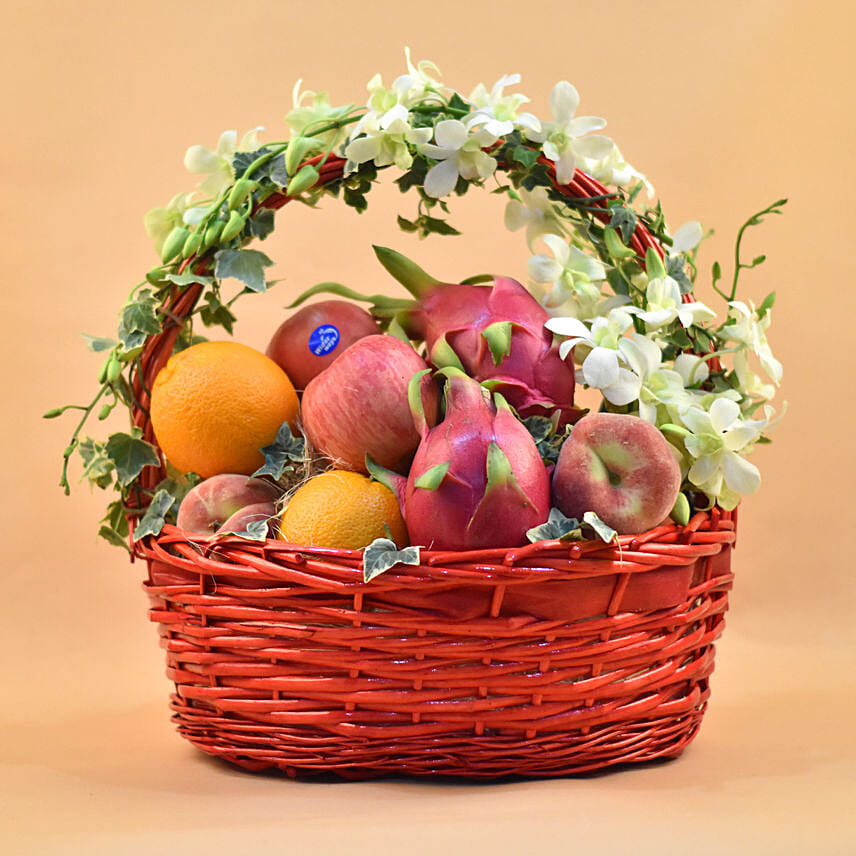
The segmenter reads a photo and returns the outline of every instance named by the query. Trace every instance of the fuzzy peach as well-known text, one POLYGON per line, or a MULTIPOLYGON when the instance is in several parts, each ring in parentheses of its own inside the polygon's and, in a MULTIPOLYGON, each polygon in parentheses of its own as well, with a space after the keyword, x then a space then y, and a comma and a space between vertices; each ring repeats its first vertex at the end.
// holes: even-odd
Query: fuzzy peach
POLYGON ((269 504, 273 507, 281 492, 278 488, 266 481, 240 474, 226 474, 213 476, 201 482, 188 492, 180 505, 176 521, 179 527, 198 534, 214 534, 227 522, 231 531, 242 531, 246 526, 236 529, 234 523, 234 516, 244 508, 262 503, 269 504))
POLYGON ((681 471, 671 446, 658 429, 638 416, 607 413, 594 413, 586 416, 575 425, 570 436, 562 446, 553 477, 554 504, 567 516, 581 519, 585 512, 591 511, 620 534, 640 533, 657 526, 669 515, 680 489, 681 471))

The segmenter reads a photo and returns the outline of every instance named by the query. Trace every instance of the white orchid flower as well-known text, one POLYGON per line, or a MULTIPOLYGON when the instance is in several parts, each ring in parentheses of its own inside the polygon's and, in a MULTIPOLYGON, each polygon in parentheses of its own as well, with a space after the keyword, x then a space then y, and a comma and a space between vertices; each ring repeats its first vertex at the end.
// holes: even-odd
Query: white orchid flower
POLYGON ((513 232, 525 226, 527 245, 531 251, 536 240, 544 234, 555 234, 563 228, 554 203, 548 198, 546 187, 539 186, 530 191, 521 186, 515 191, 520 199, 509 199, 506 206, 504 220, 506 228, 513 232))
POLYGON ((752 303, 748 306, 743 301, 731 301, 728 305, 737 311, 738 317, 722 328, 721 332, 728 340, 739 343, 750 349, 760 358, 761 366, 770 378, 778 385, 782 377, 782 365, 773 355, 765 334, 771 320, 769 310, 762 318, 758 317, 756 309, 752 303))
POLYGON ((393 111, 389 111, 381 121, 373 119, 363 125, 361 136, 351 140, 346 147, 344 153, 347 160, 345 174, 352 172, 355 166, 371 160, 378 167, 394 164, 400 169, 406 172, 412 165, 413 160, 409 146, 427 142, 431 136, 431 128, 414 129, 404 119, 397 115, 390 118, 393 111))
POLYGON ((187 149, 184 161, 185 167, 193 174, 207 175, 198 186, 199 190, 209 196, 216 197, 234 181, 233 158, 236 152, 251 152, 260 148, 258 133, 264 129, 260 126, 246 133, 238 145, 237 141, 237 131, 228 129, 220 136, 216 149, 212 150, 200 145, 193 145, 187 149))
MULTIPOLYGON (((332 106, 327 91, 317 92, 310 90, 300 91, 303 79, 298 79, 292 92, 293 108, 284 118, 294 136, 299 136, 307 130, 314 130, 329 122, 337 121, 349 113, 354 105, 332 106)), ((333 149, 344 137, 347 131, 343 127, 329 129, 315 138, 321 145, 333 149)))
POLYGON ((679 285, 676 280, 667 275, 649 280, 646 290, 646 308, 630 307, 627 311, 637 315, 644 321, 648 330, 656 330, 678 318, 683 327, 714 318, 716 314, 701 302, 683 303, 679 285))
POLYGON ((439 75, 441 70, 430 60, 422 60, 415 66, 413 65, 409 47, 405 47, 405 55, 408 71, 406 78, 407 89, 405 101, 406 105, 410 106, 417 102, 425 99, 429 94, 441 92, 445 88, 442 83, 429 73, 434 72, 439 75))
POLYGON ((566 81, 561 81, 554 86, 549 99, 554 121, 543 123, 540 132, 523 129, 529 139, 542 143, 543 154, 555 163, 556 177, 559 184, 568 184, 573 178, 578 161, 585 159, 595 161, 601 160, 609 155, 614 145, 610 139, 601 135, 583 136, 606 126, 606 120, 591 116, 574 117, 579 101, 579 94, 573 85, 566 81))
POLYGON ((606 275, 604 266, 596 259, 585 253, 558 235, 548 234, 542 236, 543 241, 553 253, 553 257, 543 254, 536 254, 530 257, 528 264, 529 275, 538 283, 552 283, 553 287, 542 301, 547 309, 559 307, 571 299, 575 304, 577 311, 576 317, 592 317, 595 313, 595 308, 602 295, 598 282, 604 280, 606 275))
POLYGON ((671 252, 676 253, 683 252, 687 252, 695 248, 701 241, 703 237, 703 229, 701 225, 698 221, 688 221, 680 226, 675 232, 672 238, 672 243, 671 252))
POLYGON ((652 199, 655 195, 655 189, 646 176, 626 162, 617 145, 613 144, 611 150, 599 159, 584 158, 583 163, 585 171, 604 184, 622 187, 630 185, 638 181, 645 185, 647 198, 652 199))
POLYGON ((421 153, 438 162, 429 169, 424 182, 424 190, 430 196, 437 198, 447 195, 453 191, 459 177, 469 180, 476 178, 487 178, 496 171, 497 161, 481 149, 494 144, 497 138, 483 127, 471 133, 463 122, 453 119, 447 119, 437 123, 434 133, 436 145, 428 143, 417 146, 421 153))
POLYGON ((582 360, 581 368, 577 374, 578 380, 593 388, 600 389, 607 401, 618 406, 628 404, 638 398, 641 382, 639 376, 632 371, 619 365, 619 361, 626 362, 626 357, 621 346, 623 335, 632 324, 631 316, 622 308, 613 308, 606 317, 601 316, 594 319, 590 328, 580 320, 572 317, 552 318, 545 323, 546 328, 557 334, 570 337, 559 347, 560 358, 565 359, 571 351, 581 344, 588 352, 582 360))
POLYGON ((685 447, 694 460, 687 475, 691 482, 717 501, 726 510, 734 509, 741 496, 755 492, 760 486, 761 480, 759 470, 743 457, 760 435, 759 424, 741 420, 741 412, 738 403, 724 397, 715 397, 708 411, 693 405, 680 410, 680 420, 689 432, 683 439, 685 447))
POLYGON ((512 132, 515 127, 522 127, 534 133, 541 132, 541 122, 532 114, 527 112, 517 115, 521 105, 531 100, 523 94, 503 95, 503 88, 519 83, 521 79, 519 74, 504 75, 497 81, 489 92, 483 83, 479 83, 470 95, 470 101, 476 109, 474 113, 466 119, 468 129, 480 124, 487 130, 498 137, 512 132))
POLYGON ((760 377, 749 368, 749 357, 746 350, 740 350, 734 356, 734 368, 738 381, 738 388, 748 398, 758 398, 769 399, 774 397, 776 391, 774 385, 763 383, 760 377))

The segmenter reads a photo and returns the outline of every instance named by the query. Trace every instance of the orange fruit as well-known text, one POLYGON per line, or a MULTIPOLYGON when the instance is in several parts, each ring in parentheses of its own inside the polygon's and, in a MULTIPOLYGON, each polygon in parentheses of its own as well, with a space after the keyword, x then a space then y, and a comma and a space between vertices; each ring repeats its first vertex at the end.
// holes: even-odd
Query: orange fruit
POLYGON ((288 421, 294 429, 299 406, 296 393, 288 377, 274 361, 251 347, 231 341, 202 342, 174 354, 156 377, 152 389, 150 413, 155 436, 160 447, 171 464, 183 472, 195 472, 204 478, 221 473, 251 474, 265 462, 259 449, 273 442, 282 423, 288 421))
POLYGON ((395 494, 385 486, 361 474, 342 470, 331 470, 312 478, 295 492, 281 516, 279 538, 294 544, 356 550, 364 548, 377 538, 389 537, 386 526, 399 548, 408 545, 408 536, 395 494))

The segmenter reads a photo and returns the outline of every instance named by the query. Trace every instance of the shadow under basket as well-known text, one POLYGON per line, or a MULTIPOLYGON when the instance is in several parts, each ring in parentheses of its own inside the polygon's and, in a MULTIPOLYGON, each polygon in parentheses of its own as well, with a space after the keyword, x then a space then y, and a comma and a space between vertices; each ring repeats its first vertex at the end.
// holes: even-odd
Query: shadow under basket
POLYGON ((687 527, 668 524, 638 536, 622 536, 617 544, 548 541, 519 548, 459 553, 423 551, 421 566, 394 569, 366 584, 362 582, 361 553, 231 538, 214 541, 171 527, 137 546, 149 565, 146 586, 175 689, 170 702, 179 732, 202 751, 255 771, 275 766, 293 777, 333 772, 348 779, 392 775, 491 778, 509 775, 554 776, 679 755, 697 733, 707 704, 715 641, 721 635, 732 579, 730 564, 737 515, 715 509, 695 515, 687 527))

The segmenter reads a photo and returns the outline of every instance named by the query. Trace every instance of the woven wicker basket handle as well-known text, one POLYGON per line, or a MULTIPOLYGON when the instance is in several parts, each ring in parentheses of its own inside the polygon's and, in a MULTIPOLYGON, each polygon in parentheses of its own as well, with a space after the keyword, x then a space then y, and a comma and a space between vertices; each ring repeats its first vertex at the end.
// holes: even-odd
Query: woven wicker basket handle
MULTIPOLYGON (((141 354, 137 370, 132 377, 132 384, 137 403, 133 412, 134 423, 142 430, 144 439, 156 445, 148 410, 153 381, 171 355, 183 322, 191 314, 203 288, 201 284, 192 284, 182 290, 175 286, 163 310, 165 319, 162 331, 148 339, 141 354)), ((610 196, 608 189, 588 175, 578 170, 569 184, 561 185, 555 182, 554 164, 541 155, 538 162, 547 166, 557 191, 570 198, 590 201, 593 207, 603 210, 594 212, 594 216, 606 224, 610 222, 607 200, 610 196)), ((305 162, 317 167, 320 175, 316 187, 332 183, 342 178, 346 160, 332 154, 325 159, 320 155, 305 162)), ((629 243, 643 267, 647 250, 652 248, 663 258, 663 250, 642 221, 637 219, 637 225, 629 243)), ((186 260, 181 264, 180 273, 190 268, 197 274, 210 274, 213 263, 213 252, 203 256, 186 260)), ((140 480, 144 488, 151 489, 165 476, 165 470, 149 467, 143 470, 140 480)), ((292 200, 284 191, 271 195, 258 207, 277 210, 292 200)), ((498 160, 497 169, 508 170, 510 165, 498 160)), ((691 300, 690 295, 684 295, 684 302, 691 300)))

